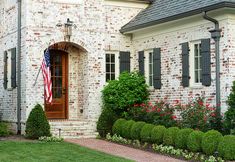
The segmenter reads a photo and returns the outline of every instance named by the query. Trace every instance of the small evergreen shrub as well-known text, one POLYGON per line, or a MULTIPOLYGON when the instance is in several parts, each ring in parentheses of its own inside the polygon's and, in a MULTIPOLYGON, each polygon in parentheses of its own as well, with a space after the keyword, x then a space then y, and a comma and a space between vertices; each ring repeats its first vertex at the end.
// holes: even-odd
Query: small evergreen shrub
POLYGON ((177 127, 171 127, 167 129, 163 137, 163 144, 167 145, 170 146, 168 145, 174 146, 175 144, 175 142, 176 136, 180 129, 177 127))
POLYGON ((7 123, 1 122, 0 123, 0 137, 4 137, 9 135, 10 134, 7 123))
POLYGON ((37 139, 42 136, 51 136, 50 130, 50 126, 48 122, 45 114, 41 105, 37 104, 32 110, 30 113, 28 118, 26 122, 26 137, 29 138, 33 139, 37 139))
POLYGON ((229 106, 227 112, 225 112, 225 116, 224 125, 225 133, 227 134, 231 134, 235 135, 235 80, 233 83, 232 90, 228 98, 228 101, 227 102, 229 106))
POLYGON ((231 135, 226 135, 228 136, 224 136, 220 142, 218 148, 218 152, 220 157, 222 157, 226 160, 235 160, 235 136, 231 135))
POLYGON ((156 126, 152 124, 145 124, 142 129, 140 133, 140 137, 142 142, 151 142, 151 133, 152 129, 156 126))
POLYGON ((181 129, 177 134, 175 142, 175 146, 180 149, 186 149, 187 147, 187 140, 189 136, 189 135, 193 130, 194 129, 187 128, 185 129, 181 129))
POLYGON ((144 122, 140 122, 142 121, 134 123, 132 127, 130 132, 131 134, 131 138, 134 140, 140 140, 140 133, 143 127, 146 123, 144 122))
POLYGON ((121 127, 125 124, 124 123, 128 122, 126 120, 121 118, 121 119, 116 120, 112 128, 112 133, 117 135, 122 136, 122 132, 123 128, 121 127))
POLYGON ((188 137, 187 143, 187 147, 190 151, 195 152, 200 152, 202 150, 201 146, 202 138, 204 134, 203 132, 199 131, 194 131, 190 133, 188 137))
POLYGON ((213 155, 216 150, 217 150, 218 146, 219 143, 222 137, 222 134, 219 132, 215 130, 211 130, 211 131, 206 132, 203 137, 202 140, 202 148, 203 152, 207 155, 213 155))
POLYGON ((165 133, 167 129, 166 130, 165 126, 158 125, 160 126, 155 126, 152 131, 151 134, 151 141, 154 143, 158 144, 162 144, 163 140, 164 133, 165 133))
POLYGON ((133 125, 135 122, 136 121, 130 120, 125 123, 124 124, 122 127, 123 128, 122 133, 124 138, 130 139, 131 137, 131 129, 133 125))
POLYGON ((103 108, 102 112, 98 120, 97 125, 97 130, 100 136, 104 138, 104 136, 105 138, 107 133, 111 133, 112 131, 112 127, 114 123, 117 119, 117 117, 113 110, 109 108, 103 108))

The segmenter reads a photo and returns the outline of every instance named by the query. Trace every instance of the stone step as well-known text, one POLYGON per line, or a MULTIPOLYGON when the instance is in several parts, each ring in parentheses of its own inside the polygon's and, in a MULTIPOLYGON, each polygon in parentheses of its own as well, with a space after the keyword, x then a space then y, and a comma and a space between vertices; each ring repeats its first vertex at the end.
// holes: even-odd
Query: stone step
POLYGON ((49 121, 51 128, 51 132, 53 136, 57 136, 58 138, 60 131, 60 136, 64 138, 94 138, 96 137, 98 133, 94 131, 96 131, 96 122, 92 121, 75 121, 64 120, 60 121, 49 121))

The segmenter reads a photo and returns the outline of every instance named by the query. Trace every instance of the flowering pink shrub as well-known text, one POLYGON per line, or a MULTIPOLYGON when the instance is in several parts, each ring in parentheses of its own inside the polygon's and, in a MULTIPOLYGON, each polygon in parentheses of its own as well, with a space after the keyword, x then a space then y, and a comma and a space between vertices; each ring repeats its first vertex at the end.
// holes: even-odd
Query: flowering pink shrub
POLYGON ((200 130, 203 131, 207 131, 205 130, 211 129, 211 124, 212 126, 213 122, 216 122, 216 117, 215 108, 210 106, 210 104, 205 103, 204 99, 199 97, 191 101, 187 104, 186 105, 182 105, 178 102, 177 101, 176 107, 181 113, 181 126, 200 130))
POLYGON ((145 121, 145 122, 157 125, 163 125, 167 127, 173 126, 177 124, 176 123, 177 118, 174 114, 174 108, 164 101, 157 101, 153 103, 151 103, 151 102, 139 104, 135 104, 133 107, 129 108, 126 114, 126 118, 138 121, 145 121))

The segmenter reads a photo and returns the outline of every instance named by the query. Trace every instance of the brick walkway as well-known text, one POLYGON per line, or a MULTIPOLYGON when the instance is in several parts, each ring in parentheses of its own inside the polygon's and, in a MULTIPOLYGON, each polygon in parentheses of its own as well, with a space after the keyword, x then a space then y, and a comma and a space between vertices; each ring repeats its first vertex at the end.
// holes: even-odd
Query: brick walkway
POLYGON ((103 152, 113 155, 114 155, 134 160, 138 162, 183 162, 183 160, 180 160, 169 157, 140 150, 124 146, 113 143, 108 142, 103 140, 93 139, 66 139, 65 141, 72 143, 78 144, 82 146, 97 150, 103 152))

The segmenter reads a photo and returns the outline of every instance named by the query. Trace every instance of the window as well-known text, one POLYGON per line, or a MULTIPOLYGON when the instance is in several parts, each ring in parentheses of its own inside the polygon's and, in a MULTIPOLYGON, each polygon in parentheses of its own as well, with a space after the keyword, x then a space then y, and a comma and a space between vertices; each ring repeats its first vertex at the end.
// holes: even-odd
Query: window
POLYGON ((191 80, 191 85, 201 85, 202 81, 202 63, 201 46, 201 42, 199 41, 195 42, 193 42, 191 46, 190 60, 191 62, 190 61, 191 68, 190 66, 191 80))
POLYGON ((4 88, 7 89, 15 88, 16 86, 16 48, 13 48, 4 52, 4 88))
POLYGON ((119 58, 119 53, 117 52, 107 52, 105 57, 107 58, 105 58, 106 62, 106 82, 110 81, 108 80, 113 80, 117 79, 119 72, 119 65, 118 60, 119 62, 118 56, 119 58))
POLYGON ((146 79, 146 82, 150 87, 153 86, 153 50, 147 50, 149 51, 145 51, 145 67, 146 71, 145 75, 146 79))

